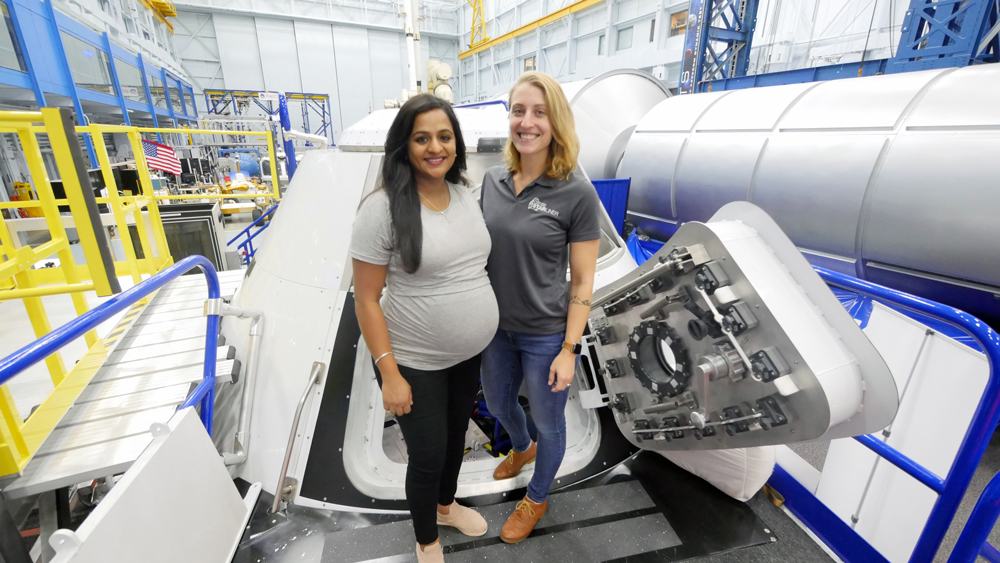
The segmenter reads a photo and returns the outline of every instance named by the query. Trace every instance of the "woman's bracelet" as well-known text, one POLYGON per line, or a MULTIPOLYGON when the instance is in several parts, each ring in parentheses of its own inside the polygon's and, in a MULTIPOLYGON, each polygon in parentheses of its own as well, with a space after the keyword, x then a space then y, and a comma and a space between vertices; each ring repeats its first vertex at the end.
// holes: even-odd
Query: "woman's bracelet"
POLYGON ((374 362, 376 366, 380 360, 389 355, 393 354, 392 350, 381 355, 376 359, 375 358, 374 362))

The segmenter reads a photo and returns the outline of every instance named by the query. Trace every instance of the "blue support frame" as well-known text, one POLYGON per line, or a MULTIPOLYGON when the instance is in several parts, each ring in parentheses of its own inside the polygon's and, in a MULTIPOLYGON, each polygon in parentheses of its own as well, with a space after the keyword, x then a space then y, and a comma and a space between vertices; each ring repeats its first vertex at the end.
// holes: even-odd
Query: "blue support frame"
MULTIPOLYGON (((77 119, 80 125, 87 125, 86 118, 80 100, 79 93, 72 75, 61 34, 61 29, 57 22, 56 15, 52 0, 44 0, 43 3, 48 12, 50 29, 54 37, 54 44, 56 48, 59 68, 62 74, 63 82, 68 88, 75 108, 77 119)), ((90 134, 83 134, 84 141, 91 167, 95 168, 99 166, 98 161, 90 134)), ((120 85, 116 85, 120 90, 120 85)))
MULTIPOLYGON (((893 58, 881 59, 747 76, 750 40, 741 47, 739 20, 732 16, 733 5, 739 0, 691 0, 679 92, 684 93, 727 90, 828 80, 940 68, 959 67, 988 62, 1000 62, 1000 34, 995 33, 1000 23, 1000 0, 912 0, 904 20, 897 52, 893 58), (729 16, 721 18, 722 10, 728 10, 729 16), (712 25, 715 19, 722 23, 721 27, 712 25), (725 46, 721 51, 712 44, 725 46)), ((741 28, 752 27, 748 17, 744 17, 745 24, 741 28)), ((757 0, 751 0, 755 12, 757 0)), ((751 13, 749 4, 745 13, 751 13)))
POLYGON ((105 48, 109 56, 109 64, 113 82, 116 87, 117 94, 121 108, 125 125, 131 125, 125 98, 118 76, 115 60, 111 43, 107 31, 102 34, 104 42, 105 48))
POLYGON ((685 36, 685 51, 681 64, 682 72, 679 88, 680 93, 686 93, 707 91, 712 81, 745 76, 749 66, 749 58, 756 21, 758 0, 693 0, 689 6, 688 25, 685 36))
POLYGON ((899 47, 895 57, 889 61, 885 73, 892 73, 969 65, 975 62, 996 62, 998 56, 997 37, 980 46, 985 35, 997 22, 997 0, 912 0, 903 22, 899 47))
POLYGON ((170 88, 165 68, 160 68, 161 79, 164 84, 164 95, 166 102, 168 112, 174 128, 178 127, 178 122, 176 118, 169 92, 170 88))
MULTIPOLYGON (((297 167, 294 144, 292 139, 286 138, 282 135, 285 152, 286 162, 286 167, 290 181, 297 167)), ((282 132, 291 130, 290 117, 288 112, 287 99, 284 93, 279 93, 279 114, 282 132)), ((272 171, 272 173, 277 173, 277 171, 272 171)))
POLYGON ((23 56, 28 76, 39 108, 46 107, 46 99, 33 65, 29 51, 26 47, 27 43, 25 42, 16 7, 13 2, 8 2, 8 8, 14 28, 17 42, 23 56))
MULTIPOLYGON (((155 128, 159 127, 155 109, 155 104, 152 97, 147 73, 141 53, 137 54, 138 60, 138 67, 142 76, 142 79, 148 105, 150 109, 150 114, 155 128)), ((162 138, 159 132, 157 135, 157 142, 162 143, 162 138)))
MULTIPOLYGON (((828 284, 890 304, 893 308, 905 310, 945 322, 967 333, 982 349, 990 364, 988 382, 948 474, 943 479, 922 467, 873 436, 857 436, 858 441, 939 494, 910 558, 910 563, 930 563, 934 558, 1000 419, 1000 336, 981 320, 960 310, 816 266, 816 271, 828 284)), ((883 557, 791 476, 777 467, 769 483, 785 496, 787 507, 809 527, 846 562, 885 561, 883 557)))

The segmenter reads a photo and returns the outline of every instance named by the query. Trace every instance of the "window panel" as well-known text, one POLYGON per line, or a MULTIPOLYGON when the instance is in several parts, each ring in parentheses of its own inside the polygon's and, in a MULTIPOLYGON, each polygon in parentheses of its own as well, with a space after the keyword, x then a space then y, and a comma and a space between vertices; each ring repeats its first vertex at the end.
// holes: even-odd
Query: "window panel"
POLYGON ((686 10, 671 15, 670 30, 669 36, 671 37, 682 34, 686 32, 686 28, 688 16, 688 11, 686 10))
POLYGON ((142 75, 138 68, 131 65, 120 60, 115 59, 116 68, 123 95, 126 99, 144 104, 147 103, 145 92, 142 80, 142 75))
POLYGON ((150 90, 155 106, 165 109, 167 109, 167 106, 165 94, 165 85, 162 79, 151 74, 147 74, 150 90))
POLYGON ((633 26, 618 30, 616 49, 621 50, 631 48, 632 44, 633 30, 633 26))
POLYGON ((0 67, 23 72, 26 72, 26 67, 20 46, 16 39, 16 34, 7 4, 4 2, 0 2, 0 11, 3 15, 6 24, 5 28, 6 32, 0 31, 0 67))
POLYGON ((116 96, 117 92, 113 83, 108 54, 94 46, 79 39, 65 32, 60 31, 74 82, 78 87, 109 95, 116 96))

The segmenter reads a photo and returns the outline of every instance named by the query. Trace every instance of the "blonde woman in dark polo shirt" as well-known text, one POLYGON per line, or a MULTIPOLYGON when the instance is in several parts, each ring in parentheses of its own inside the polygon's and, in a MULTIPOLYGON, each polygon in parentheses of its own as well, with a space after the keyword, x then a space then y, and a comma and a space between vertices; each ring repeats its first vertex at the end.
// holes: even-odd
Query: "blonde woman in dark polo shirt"
POLYGON ((600 201, 594 187, 576 167, 579 148, 572 112, 560 85, 552 78, 540 72, 523 73, 510 92, 509 137, 505 150, 506 165, 489 169, 482 185, 481 205, 493 245, 486 268, 497 298, 500 316, 499 329, 482 356, 482 382, 489 409, 509 433, 514 448, 493 472, 496 479, 514 478, 526 464, 534 462, 534 471, 525 496, 502 528, 501 539, 511 544, 524 540, 547 510, 548 493, 566 451, 565 408, 578 357, 579 345, 590 311, 600 234, 600 201), (526 387, 538 443, 532 442, 518 395, 523 382, 526 387), (567 264, 570 270, 570 282, 566 278, 567 264))
POLYGON ((465 437, 479 385, 480 353, 497 331, 498 307, 484 268, 492 245, 478 205, 462 175, 466 167, 465 147, 456 117, 449 104, 430 95, 417 95, 402 106, 387 135, 379 188, 363 201, 355 219, 351 248, 354 276, 356 312, 363 336, 374 360, 386 410, 395 414, 409 451, 405 487, 417 542, 416 553, 419 563, 443 563, 443 551, 438 536, 438 525, 454 526, 466 535, 481 536, 487 532, 487 521, 475 511, 457 504, 454 497, 464 452, 465 437))

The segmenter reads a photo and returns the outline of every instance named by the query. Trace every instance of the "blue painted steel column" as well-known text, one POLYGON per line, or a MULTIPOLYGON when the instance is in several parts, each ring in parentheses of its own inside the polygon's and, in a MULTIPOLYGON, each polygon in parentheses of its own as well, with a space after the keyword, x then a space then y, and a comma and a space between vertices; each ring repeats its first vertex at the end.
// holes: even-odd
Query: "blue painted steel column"
MULTIPOLYGON (((78 125, 88 125, 78 94, 66 54, 59 27, 56 18, 55 10, 52 4, 53 0, 49 0, 42 2, 46 9, 50 30, 54 36, 54 45, 64 83, 68 86, 77 116, 78 125)), ((90 134, 83 134, 84 141, 92 169, 98 167, 98 162, 90 134)))
POLYGON ((116 89, 125 125, 131 125, 126 104, 126 102, 121 84, 117 73, 115 60, 112 49, 111 43, 107 31, 102 34, 105 48, 108 53, 113 83, 116 89))
POLYGON ((21 50, 35 97, 39 108, 46 107, 46 101, 35 71, 25 42, 23 36, 17 13, 18 10, 16 2, 8 2, 8 9, 16 36, 15 38, 21 50))
MULTIPOLYGON (((286 167, 290 181, 296 169, 295 151, 292 139, 286 138, 283 132, 291 130, 290 120, 287 103, 287 98, 282 91, 279 95, 279 114, 282 132, 283 144, 286 156, 286 167)), ((277 171, 272 171, 272 173, 277 173, 277 171)))
MULTIPOLYGON (((151 94, 151 90, 148 81, 148 77, 144 66, 144 62, 140 51, 137 55, 139 68, 141 74, 146 97, 153 123, 155 128, 159 127, 154 102, 151 94)), ((157 141, 162 143, 162 136, 157 132, 157 141)))
POLYGON ((160 70, 161 74, 161 79, 164 84, 164 95, 166 102, 167 108, 173 124, 173 128, 177 128, 178 124, 173 108, 169 92, 170 88, 165 69, 161 68, 160 70))

